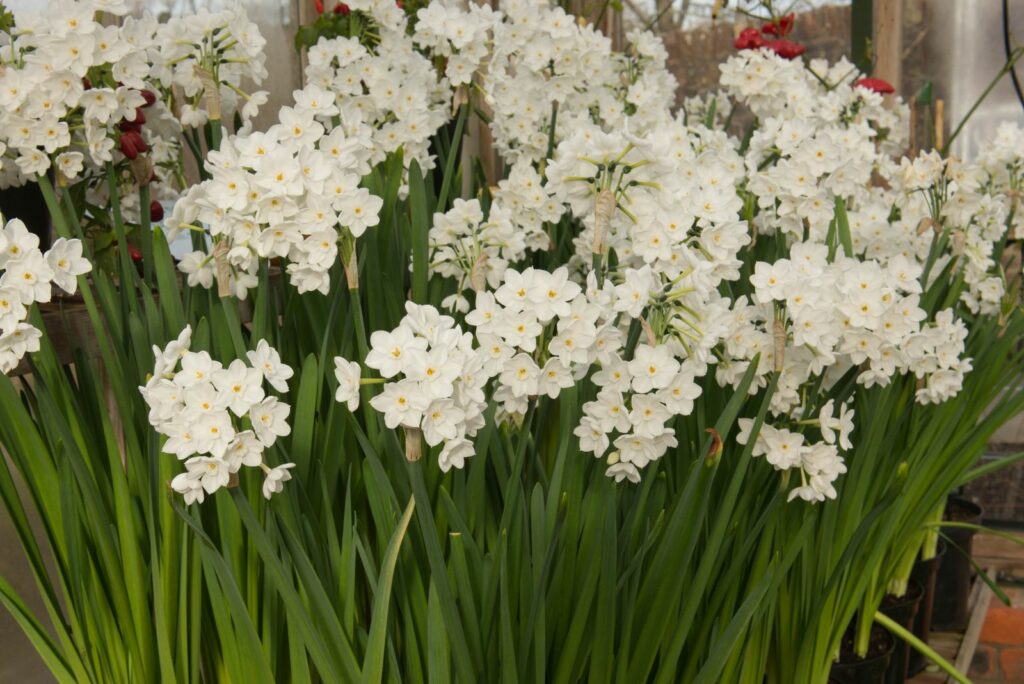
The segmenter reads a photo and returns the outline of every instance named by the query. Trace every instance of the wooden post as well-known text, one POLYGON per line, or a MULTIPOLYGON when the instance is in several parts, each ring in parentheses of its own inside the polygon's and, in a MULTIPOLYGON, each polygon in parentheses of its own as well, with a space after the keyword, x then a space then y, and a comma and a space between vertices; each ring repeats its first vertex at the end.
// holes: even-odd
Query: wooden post
POLYGON ((873 50, 875 58, 872 76, 886 80, 893 85, 897 94, 901 93, 902 41, 902 20, 903 4, 902 0, 874 0, 873 11, 873 50))
MULTIPOLYGON (((296 26, 296 30, 300 27, 313 23, 317 17, 311 0, 294 0, 294 11, 292 15, 297 22, 296 26)), ((308 64, 307 50, 300 50, 300 56, 299 72, 300 80, 300 88, 305 82, 305 74, 308 64)))

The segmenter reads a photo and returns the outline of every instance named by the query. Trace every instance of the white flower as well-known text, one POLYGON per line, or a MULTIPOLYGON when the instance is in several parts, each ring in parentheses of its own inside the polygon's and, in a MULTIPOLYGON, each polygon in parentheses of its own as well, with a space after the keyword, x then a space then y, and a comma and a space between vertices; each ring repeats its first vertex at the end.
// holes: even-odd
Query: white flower
POLYGON ((11 288, 18 292, 22 302, 26 306, 36 302, 50 302, 51 293, 50 282, 54 276, 53 270, 38 250, 30 250, 22 253, 18 258, 7 261, 4 274, 0 279, 0 286, 11 288))
POLYGON ((409 427, 419 427, 424 412, 428 405, 429 399, 419 391, 419 384, 410 380, 403 380, 393 383, 387 383, 381 393, 373 397, 370 401, 371 406, 376 410, 384 414, 386 426, 390 429, 394 429, 401 425, 409 427))
POLYGON ((226 368, 217 371, 212 374, 212 381, 219 393, 223 396, 227 406, 235 415, 240 417, 248 413, 252 406, 263 400, 265 393, 262 387, 263 375, 260 370, 247 366, 242 360, 236 359, 226 368))
POLYGON ((534 396, 538 394, 538 386, 540 370, 533 358, 526 354, 520 353, 505 362, 504 366, 499 376, 499 380, 504 386, 508 387, 514 396, 521 397, 534 396))
POLYGON ((371 347, 365 362, 367 366, 379 371, 382 377, 391 378, 400 373, 404 372, 410 363, 410 357, 421 356, 428 346, 425 338, 415 336, 410 329, 400 326, 391 332, 381 331, 376 331, 371 335, 370 342, 371 347))
POLYGON ((267 470, 266 475, 262 489, 263 496, 269 500, 274 494, 279 493, 283 490, 284 483, 291 479, 291 475, 289 471, 296 464, 290 463, 286 463, 267 470))
POLYGON ((663 345, 652 347, 646 344, 639 344, 636 349, 633 360, 628 365, 633 390, 640 393, 663 389, 670 384, 680 368, 679 362, 674 358, 669 350, 663 345))
POLYGON ((69 294, 74 294, 77 290, 77 276, 90 272, 92 268, 90 262, 82 257, 82 243, 76 239, 69 240, 62 237, 55 240, 45 257, 52 272, 52 279, 60 288, 69 294))
POLYGON ((633 463, 625 461, 620 461, 609 466, 606 470, 606 475, 614 479, 616 483, 621 483, 625 479, 634 484, 638 484, 641 480, 639 470, 633 463))
POLYGON ((457 407, 451 399, 436 399, 425 409, 422 424, 422 430, 425 441, 431 446, 436 446, 443 441, 456 439, 459 435, 459 427, 465 417, 463 411, 457 407))
POLYGON ((261 465, 264 446, 262 442, 258 440, 251 429, 236 433, 226 450, 222 458, 228 465, 231 472, 237 472, 242 466, 257 467, 261 465))
POLYGON ((335 366, 335 374, 338 384, 338 388, 335 395, 336 402, 347 404, 348 411, 354 411, 358 408, 360 397, 360 380, 361 370, 358 363, 349 361, 339 356, 334 358, 335 366))
POLYGON ((279 392, 288 392, 287 380, 293 376, 294 372, 291 367, 281 362, 279 354, 264 340, 259 340, 256 349, 247 352, 247 357, 253 367, 259 370, 270 385, 279 392))
POLYGON ((453 467, 460 469, 464 467, 466 459, 474 455, 475 451, 471 442, 465 439, 456 439, 446 442, 439 455, 439 465, 442 471, 446 472, 453 467))
POLYGON ((272 446, 277 438, 290 434, 291 428, 287 421, 290 410, 289 406, 281 402, 275 397, 268 397, 250 409, 249 416, 253 429, 258 439, 266 446, 272 446))

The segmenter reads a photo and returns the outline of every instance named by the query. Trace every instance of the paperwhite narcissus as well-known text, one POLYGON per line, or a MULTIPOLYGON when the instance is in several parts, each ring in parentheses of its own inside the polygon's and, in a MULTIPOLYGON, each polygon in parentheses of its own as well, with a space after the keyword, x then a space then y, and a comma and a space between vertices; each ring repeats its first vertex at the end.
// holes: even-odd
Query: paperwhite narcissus
MULTIPOLYGON (((173 478, 171 488, 184 495, 186 503, 198 502, 229 483, 231 474, 236 473, 244 466, 270 470, 263 462, 264 451, 292 430, 288 422, 290 407, 276 397, 266 395, 263 385, 265 381, 279 391, 287 391, 287 380, 292 374, 291 368, 281 362, 278 353, 264 340, 260 340, 255 351, 249 353, 250 366, 238 358, 225 367, 206 352, 190 352, 192 328, 186 327, 178 337, 163 348, 154 347, 155 371, 144 387, 139 388, 149 408, 149 421, 158 432, 167 438, 161 450, 185 461, 186 471, 173 478)), ((280 491, 288 472, 275 470, 267 477, 271 484, 263 493, 280 491)))

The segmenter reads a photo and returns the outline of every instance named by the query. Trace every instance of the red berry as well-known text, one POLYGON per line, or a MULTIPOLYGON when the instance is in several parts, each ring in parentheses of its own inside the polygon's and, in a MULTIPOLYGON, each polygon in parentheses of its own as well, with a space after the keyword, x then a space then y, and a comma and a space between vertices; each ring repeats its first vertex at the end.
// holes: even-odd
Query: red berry
POLYGON ((164 216, 164 210, 162 205, 158 201, 154 200, 150 204, 150 217, 152 222, 158 222, 162 220, 164 216))
POLYGON ((157 98, 155 93, 148 89, 144 89, 140 91, 140 92, 145 101, 144 107, 148 107, 151 106, 155 103, 157 98))

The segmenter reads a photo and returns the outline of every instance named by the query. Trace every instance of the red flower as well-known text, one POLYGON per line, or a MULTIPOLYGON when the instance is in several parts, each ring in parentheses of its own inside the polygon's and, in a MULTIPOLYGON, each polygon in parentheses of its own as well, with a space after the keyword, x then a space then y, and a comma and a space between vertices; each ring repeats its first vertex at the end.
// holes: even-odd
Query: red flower
POLYGON ((150 204, 150 217, 152 222, 160 222, 164 217, 164 210, 162 205, 157 200, 153 200, 150 204))
MULTIPOLYGON (((143 260, 143 256, 140 250, 136 247, 130 243, 127 243, 127 250, 130 257, 133 262, 139 262, 143 260)), ((121 245, 115 240, 114 245, 115 250, 119 250, 121 245)))
POLYGON ((339 14, 343 16, 348 16, 350 12, 350 8, 347 4, 343 3, 338 3, 333 10, 335 14, 339 14))
POLYGON ((785 36, 791 32, 795 23, 795 13, 789 13, 779 19, 777 24, 778 28, 778 35, 785 36))
POLYGON ((314 8, 318 14, 322 14, 324 11, 324 6, 322 0, 314 0, 314 8))
POLYGON ((791 13, 777 19, 762 25, 761 32, 767 35, 777 36, 781 37, 789 34, 793 29, 795 21, 795 14, 791 13))
POLYGON ((776 39, 766 43, 766 46, 782 58, 791 60, 803 54, 806 50, 805 46, 796 43, 785 39, 776 39))
POLYGON ((739 50, 755 49, 764 46, 765 42, 759 33, 757 29, 751 28, 747 28, 742 31, 736 39, 734 43, 734 47, 739 50))
POLYGON ((129 130, 122 133, 119 140, 119 148, 123 155, 130 160, 134 160, 139 154, 147 151, 148 147, 146 143, 139 132, 135 130, 129 130))
POLYGON ((854 82, 854 87, 860 87, 873 92, 881 94, 888 94, 896 92, 894 86, 888 82, 882 79, 870 77, 865 77, 854 82))

